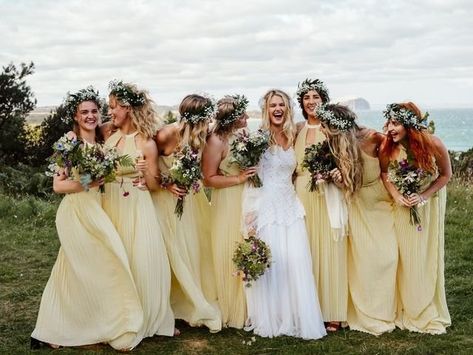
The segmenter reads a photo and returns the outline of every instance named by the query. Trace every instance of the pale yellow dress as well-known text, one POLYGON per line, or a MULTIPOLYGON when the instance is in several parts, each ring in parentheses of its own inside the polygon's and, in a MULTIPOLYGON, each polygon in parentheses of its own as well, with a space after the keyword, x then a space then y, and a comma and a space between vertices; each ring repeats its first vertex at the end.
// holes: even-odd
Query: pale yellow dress
POLYGON ((129 349, 137 345, 142 339, 139 333, 143 319, 143 312, 123 244, 115 228, 101 206, 101 193, 95 188, 88 191, 67 194, 60 203, 56 217, 56 226, 61 245, 57 258, 42 296, 36 326, 31 336, 41 341, 62 346, 77 346, 100 343, 108 343, 116 349, 129 349))
MULTIPOLYGON (((185 197, 184 210, 180 220, 174 212, 177 198, 167 190, 160 189, 152 194, 157 216, 163 229, 163 234, 172 271, 171 305, 175 315, 176 319, 183 319, 192 326, 206 326, 212 332, 221 331, 221 320, 216 299, 215 283, 212 270, 212 256, 210 244, 210 232, 208 228, 210 213, 210 207, 203 190, 196 194, 190 193, 185 197)), ((158 161, 160 172, 165 174, 172 165, 175 155, 159 156, 158 161)))
MULTIPOLYGON (((224 188, 216 188, 212 190, 211 217, 211 235, 215 274, 218 294, 218 302, 222 315, 222 319, 224 326, 241 329, 245 324, 246 316, 246 303, 244 289, 244 285, 240 277, 235 275, 236 270, 232 259, 237 243, 243 240, 241 233, 241 215, 242 195, 244 184, 237 185, 224 188)), ((226 176, 231 176, 238 175, 240 171, 237 165, 230 162, 232 157, 230 149, 226 156, 221 162, 219 166, 219 173, 226 176)), ((229 143, 231 145, 232 136, 229 143)))
MULTIPOLYGON (((444 230, 446 199, 446 187, 444 187, 428 199, 426 204, 418 207, 422 228, 420 232, 415 225, 411 225, 409 221, 409 208, 395 204, 394 211, 396 235, 399 247, 399 263, 397 280, 399 297, 398 310, 396 325, 402 329, 423 333, 438 334, 445 333, 451 321, 446 301, 444 271, 444 230)), ((402 149, 398 159, 406 159, 406 152, 402 149)), ((425 183, 425 188, 430 184, 431 179, 425 183)))
MULTIPOLYGON (((310 173, 302 168, 308 128, 307 123, 301 130, 297 137, 295 144, 295 149, 297 160, 296 176, 295 185, 297 194, 303 205, 306 213, 305 220, 307 228, 312 257, 313 269, 319 300, 324 321, 347 321, 348 288, 347 271, 347 238, 336 241, 337 237, 330 225, 324 193, 324 184, 318 184, 319 191, 310 192, 307 186, 310 180, 310 173)), ((319 128, 309 128, 317 130, 314 144, 324 141, 325 137, 319 128)))
MULTIPOLYGON (((132 167, 121 167, 117 173, 117 178, 115 182, 106 184, 106 189, 103 199, 104 209, 117 229, 125 248, 143 309, 144 318, 140 333, 144 337, 150 337, 156 334, 170 336, 174 335, 174 317, 170 304, 170 294, 171 274, 166 250, 163 239, 162 230, 156 218, 150 192, 140 190, 132 185, 132 181, 138 176, 138 172, 132 167)), ((115 147, 122 138, 126 141, 120 154, 126 154, 134 159, 138 156, 135 141, 136 134, 124 135, 118 130, 106 141, 106 146, 115 147)))
POLYGON ((377 335, 391 331, 395 328, 396 306, 396 277, 398 257, 398 249, 394 226, 392 199, 382 183, 378 158, 370 156, 362 151, 363 165, 363 184, 361 189, 357 191, 348 205, 349 221, 348 256, 349 301, 348 312, 348 323, 351 329, 377 335))

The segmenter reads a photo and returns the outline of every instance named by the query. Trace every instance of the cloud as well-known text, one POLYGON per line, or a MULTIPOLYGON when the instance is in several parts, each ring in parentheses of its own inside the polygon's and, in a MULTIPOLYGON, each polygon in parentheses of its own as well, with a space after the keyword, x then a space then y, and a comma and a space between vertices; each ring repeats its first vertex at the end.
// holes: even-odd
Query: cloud
POLYGON ((190 91, 206 91, 217 97, 229 93, 246 93, 254 107, 267 88, 279 87, 293 93, 299 81, 307 77, 319 77, 328 84, 333 97, 352 95, 362 96, 372 103, 383 105, 403 95, 428 106, 439 106, 446 104, 473 105, 469 93, 473 87, 473 25, 471 18, 473 3, 459 0, 411 1, 403 0, 380 4, 374 0, 318 1, 244 1, 214 0, 142 1, 104 0, 99 2, 72 0, 66 1, 0 0, 1 23, 0 60, 2 64, 35 61, 37 71, 29 80, 41 106, 58 104, 67 92, 92 84, 105 94, 109 80, 116 78, 134 82, 149 90, 158 103, 175 104, 190 91))

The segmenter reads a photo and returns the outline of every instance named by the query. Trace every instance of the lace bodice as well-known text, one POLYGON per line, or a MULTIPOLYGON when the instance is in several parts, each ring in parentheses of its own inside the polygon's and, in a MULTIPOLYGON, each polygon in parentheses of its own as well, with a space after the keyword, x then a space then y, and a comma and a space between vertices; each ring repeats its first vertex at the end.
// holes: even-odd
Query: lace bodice
POLYGON ((265 152, 261 160, 259 173, 264 186, 260 188, 261 198, 260 207, 258 213, 258 229, 267 224, 278 224, 289 225, 299 218, 303 218, 305 214, 304 209, 296 194, 294 186, 292 182, 292 176, 297 164, 294 150, 291 146, 287 151, 279 146, 273 146, 265 152))

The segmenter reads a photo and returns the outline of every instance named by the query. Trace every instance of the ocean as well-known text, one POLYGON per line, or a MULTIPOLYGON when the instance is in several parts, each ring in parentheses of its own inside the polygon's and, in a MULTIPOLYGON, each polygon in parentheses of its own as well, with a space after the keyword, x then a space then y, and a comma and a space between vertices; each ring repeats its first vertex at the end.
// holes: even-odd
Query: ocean
MULTIPOLYGON (((473 109, 437 109, 427 110, 430 114, 429 119, 435 121, 435 135, 439 137, 449 150, 458 151, 465 151, 473 147, 473 109)), ((361 111, 357 112, 359 124, 381 131, 384 123, 384 119, 381 110, 372 110, 368 111, 361 111)), ((248 125, 251 130, 257 129, 260 124, 260 119, 251 118, 248 122, 248 125)), ((298 114, 296 121, 302 120, 302 115, 298 114)))

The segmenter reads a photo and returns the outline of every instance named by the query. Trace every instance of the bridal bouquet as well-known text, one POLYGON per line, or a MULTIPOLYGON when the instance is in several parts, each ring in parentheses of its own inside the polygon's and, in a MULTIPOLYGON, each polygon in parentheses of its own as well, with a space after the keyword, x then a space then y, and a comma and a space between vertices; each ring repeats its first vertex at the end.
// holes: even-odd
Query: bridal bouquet
MULTIPOLYGON (((188 191, 191 190, 196 194, 200 189, 200 180, 202 176, 200 165, 200 158, 197 152, 193 151, 189 146, 185 146, 179 153, 177 153, 172 165, 167 175, 163 174, 161 176, 161 183, 164 185, 174 183, 180 187, 188 191)), ((184 205, 184 200, 185 196, 177 199, 177 201, 174 213, 180 218, 182 217, 184 205)))
POLYGON ((302 164, 302 168, 306 169, 310 172, 311 176, 310 182, 307 186, 311 192, 318 190, 318 184, 322 181, 330 181, 330 177, 329 172, 337 167, 334 157, 331 152, 328 142, 326 140, 317 144, 313 144, 305 148, 304 158, 302 164))
MULTIPOLYGON (((269 146, 269 133, 260 129, 255 132, 250 134, 245 131, 238 134, 235 140, 231 144, 230 149, 233 157, 231 162, 236 164, 243 170, 258 165, 259 162, 262 155, 269 146)), ((247 180, 255 187, 262 187, 262 182, 258 175, 254 175, 247 180)))
POLYGON ((271 265, 271 253, 269 248, 265 242, 253 235, 243 241, 238 243, 232 259, 235 265, 237 270, 236 274, 242 276, 242 279, 245 283, 246 287, 250 287, 252 281, 256 281, 271 265))
MULTIPOLYGON (((410 165, 407 159, 402 159, 404 160, 391 162, 388 169, 388 180, 394 184, 401 194, 407 197, 414 193, 419 193, 422 185, 427 175, 425 171, 412 165, 410 165)), ((410 207, 410 223, 417 225, 418 230, 422 231, 420 216, 417 207, 423 205, 425 201, 417 205, 410 207)))
MULTIPOLYGON (((49 171, 45 174, 52 176, 58 173, 60 169, 65 169, 69 175, 68 179, 73 179, 72 169, 74 169, 74 174, 77 174, 80 182, 86 191, 89 189, 89 184, 94 180, 104 179, 104 182, 110 182, 115 180, 115 172, 118 166, 133 166, 133 160, 127 155, 120 156, 114 147, 110 149, 99 144, 93 145, 83 145, 81 141, 75 138, 71 138, 65 135, 56 142, 53 147, 53 153, 49 160, 50 163, 48 167, 49 171)), ((100 191, 104 193, 104 187, 100 185, 100 191)))

